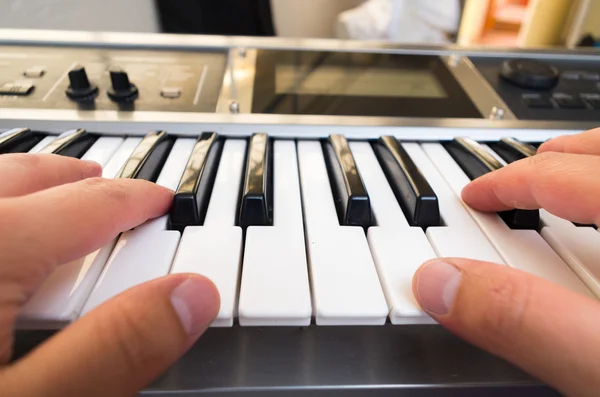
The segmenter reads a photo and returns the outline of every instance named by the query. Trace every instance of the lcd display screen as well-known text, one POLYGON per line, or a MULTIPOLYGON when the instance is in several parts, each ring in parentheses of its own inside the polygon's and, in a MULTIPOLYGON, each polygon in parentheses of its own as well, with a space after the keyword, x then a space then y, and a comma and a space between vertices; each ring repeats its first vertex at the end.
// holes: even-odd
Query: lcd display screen
POLYGON ((387 68, 372 68, 328 66, 321 66, 306 74, 306 68, 285 64, 276 66, 275 86, 276 94, 320 95, 368 97, 394 97, 417 98, 445 98, 447 95, 433 73, 428 71, 406 70, 387 68))

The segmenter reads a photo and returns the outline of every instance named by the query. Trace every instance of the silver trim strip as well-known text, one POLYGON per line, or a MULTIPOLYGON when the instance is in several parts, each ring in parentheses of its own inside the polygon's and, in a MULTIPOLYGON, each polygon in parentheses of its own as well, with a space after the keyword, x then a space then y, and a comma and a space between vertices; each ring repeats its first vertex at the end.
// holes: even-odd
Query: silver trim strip
POLYGON ((597 60, 600 55, 600 51, 593 48, 580 48, 572 49, 548 47, 535 49, 472 47, 463 47, 455 45, 442 46, 402 45, 387 42, 369 41, 357 41, 330 39, 309 39, 266 37, 242 37, 199 35, 115 32, 96 32, 16 29, 0 29, 0 45, 29 45, 140 48, 178 50, 182 49, 233 48, 239 47, 248 48, 293 49, 346 51, 371 51, 389 53, 405 53, 425 55, 446 55, 459 54, 465 56, 483 55, 493 57, 522 57, 597 60))
POLYGON ((265 114, 236 114, 145 112, 87 111, 31 109, 0 109, 0 128, 18 128, 25 127, 37 130, 58 133, 75 128, 83 128, 91 132, 97 132, 108 135, 121 135, 125 132, 129 135, 144 136, 148 131, 162 129, 172 134, 187 136, 198 136, 201 132, 213 131, 226 136, 249 136, 254 132, 265 132, 275 137, 302 138, 325 138, 333 133, 342 134, 349 138, 367 139, 388 135, 411 140, 425 140, 448 139, 458 136, 467 136, 479 140, 497 140, 505 136, 512 136, 524 141, 534 141, 545 140, 555 136, 580 132, 596 127, 597 123, 581 122, 549 122, 509 120, 397 118, 277 115, 265 114))
POLYGON ((257 53, 256 49, 234 48, 229 51, 227 65, 220 94, 218 100, 216 110, 217 113, 230 113, 230 103, 235 100, 239 106, 239 113, 251 113, 252 103, 257 53))
POLYGON ((500 97, 486 80, 479 72, 468 58, 455 55, 453 56, 444 56, 442 59, 451 73, 459 83, 484 117, 491 116, 495 108, 504 110, 503 120, 515 120, 517 119, 508 106, 500 97))

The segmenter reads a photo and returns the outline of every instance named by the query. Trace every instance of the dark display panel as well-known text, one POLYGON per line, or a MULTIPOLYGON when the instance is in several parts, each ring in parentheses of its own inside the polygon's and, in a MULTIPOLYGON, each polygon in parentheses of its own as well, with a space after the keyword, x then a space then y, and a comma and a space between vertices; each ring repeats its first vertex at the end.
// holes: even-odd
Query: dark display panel
POLYGON ((252 113, 321 115, 456 118, 482 118, 479 112, 439 57, 432 56, 330 52, 259 50, 257 57, 252 113))

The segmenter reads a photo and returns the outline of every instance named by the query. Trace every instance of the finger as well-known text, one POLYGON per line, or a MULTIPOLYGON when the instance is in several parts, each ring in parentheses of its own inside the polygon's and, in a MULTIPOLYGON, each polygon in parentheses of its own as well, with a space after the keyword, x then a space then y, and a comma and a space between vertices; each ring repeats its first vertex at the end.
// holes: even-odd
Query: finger
POLYGON ((0 224, 0 251, 3 255, 0 259, 0 276, 7 277, 28 289, 24 295, 28 296, 56 266, 84 256, 108 243, 119 233, 130 229, 150 219, 165 214, 169 209, 172 199, 172 191, 143 180, 90 178, 82 181, 49 189, 16 199, 7 199, 0 202, 0 213, 2 217, 0 224))
POLYGON ((3 388, 7 395, 60 397, 81 396, 132 396, 150 383, 176 361, 206 329, 216 316, 220 306, 219 295, 213 283, 201 276, 181 274, 166 277, 149 282, 129 290, 94 310, 66 329, 56 335, 29 355, 6 370, 3 388))
POLYGON ((24 195, 52 187, 77 181, 88 178, 100 176, 102 169, 100 165, 93 162, 83 161, 73 158, 49 154, 5 154, 0 157, 0 178, 3 182, 0 186, 0 197, 11 197, 24 195))
POLYGON ((596 155, 600 155, 600 128, 598 129, 593 129, 582 133, 570 135, 563 135, 552 139, 544 143, 538 148, 537 152, 541 153, 550 151, 555 152, 559 152, 577 154, 596 155))
POLYGON ((600 386, 600 378, 596 375, 600 364, 600 346, 598 334, 600 327, 600 303, 564 289, 536 277, 504 266, 461 259, 445 259, 428 262, 418 270, 413 280, 413 291, 422 308, 441 324, 460 337, 477 346, 510 361, 541 380, 570 396, 596 396, 600 386))
POLYGON ((594 223, 600 219, 600 208, 596 199, 600 193, 600 176, 596 171, 600 165, 600 157, 548 152, 515 162, 496 171, 485 175, 473 181, 462 190, 462 197, 466 204, 480 211, 502 211, 515 208, 524 209, 532 209, 543 208, 559 217, 582 223, 594 223))

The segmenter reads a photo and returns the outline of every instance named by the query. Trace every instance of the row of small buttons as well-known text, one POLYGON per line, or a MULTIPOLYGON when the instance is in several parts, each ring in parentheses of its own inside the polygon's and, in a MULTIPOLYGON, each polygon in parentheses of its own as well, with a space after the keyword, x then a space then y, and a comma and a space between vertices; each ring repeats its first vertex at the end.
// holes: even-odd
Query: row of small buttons
POLYGON ((559 108, 568 109, 586 109, 586 101, 593 109, 600 109, 600 94, 581 94, 578 96, 565 93, 556 93, 551 96, 539 94, 522 94, 522 102, 527 106, 531 108, 546 109, 550 109, 555 108, 555 103, 559 108))
POLYGON ((600 81, 600 73, 595 72, 581 71, 566 71, 562 73, 562 78, 566 80, 575 80, 596 81, 600 81))

